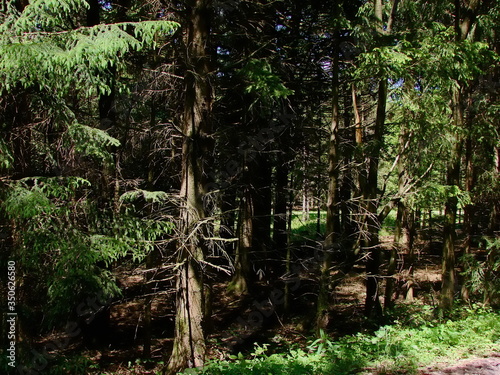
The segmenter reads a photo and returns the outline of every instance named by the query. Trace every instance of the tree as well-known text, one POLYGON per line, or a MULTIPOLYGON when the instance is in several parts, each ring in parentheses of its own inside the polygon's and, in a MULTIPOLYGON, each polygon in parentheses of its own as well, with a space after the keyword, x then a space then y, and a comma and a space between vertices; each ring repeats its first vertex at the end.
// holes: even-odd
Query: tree
POLYGON ((181 210, 181 225, 182 235, 178 242, 178 265, 175 332, 173 351, 166 369, 167 373, 176 373, 185 368, 202 366, 205 359, 205 339, 204 326, 206 317, 204 315, 204 289, 203 270, 206 250, 204 240, 205 220, 205 210, 203 205, 206 183, 204 176, 207 172, 206 167, 207 155, 211 152, 212 142, 210 138, 211 130, 211 116, 213 97, 210 79, 211 75, 209 45, 211 10, 211 2, 207 0, 192 0, 185 3, 187 13, 185 41, 186 49, 185 97, 182 124, 183 143, 182 147, 181 210))
POLYGON ((23 103, 13 111, 3 106, 1 113, 3 138, 2 153, 10 163, 3 163, 2 209, 14 241, 11 256, 18 261, 19 276, 33 279, 34 286, 20 283, 23 310, 20 315, 21 324, 30 323, 33 332, 59 326, 67 319, 80 319, 78 308, 81 301, 99 294, 106 301, 120 292, 111 273, 106 269, 111 263, 129 256, 135 260, 142 259, 153 247, 155 239, 171 232, 172 224, 159 220, 139 220, 134 208, 116 199, 113 204, 96 207, 103 185, 94 172, 113 164, 112 147, 118 147, 121 143, 98 125, 105 115, 100 109, 98 98, 112 93, 114 89, 127 91, 127 87, 117 79, 108 79, 110 66, 122 75, 127 66, 127 57, 134 52, 151 48, 155 39, 170 35, 178 24, 163 20, 101 24, 95 19, 88 24, 89 4, 83 1, 55 2, 39 0, 15 9, 11 7, 1 14, 0 61, 1 100, 23 103), (32 318, 40 315, 43 306, 46 316, 43 324, 32 318), (17 230, 21 225, 26 229, 22 232, 17 230), (23 127, 20 137, 15 134, 23 127), (25 113, 20 121, 19 112, 25 113), (39 303, 45 298, 45 306, 39 303), (23 148, 28 150, 27 158, 23 148))

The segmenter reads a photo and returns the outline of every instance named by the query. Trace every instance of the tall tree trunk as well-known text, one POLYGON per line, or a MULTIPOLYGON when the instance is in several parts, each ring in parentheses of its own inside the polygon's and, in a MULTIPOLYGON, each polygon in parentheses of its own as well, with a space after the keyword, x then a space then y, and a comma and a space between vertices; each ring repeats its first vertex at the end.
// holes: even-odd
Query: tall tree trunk
POLYGON ((308 152, 306 148, 304 151, 303 181, 302 196, 302 221, 306 224, 310 219, 310 182, 308 178, 308 172, 307 174, 308 168, 308 152))
MULTIPOLYGON (((376 112, 373 139, 373 147, 371 155, 369 157, 368 176, 363 197, 367 205, 366 211, 367 213, 366 225, 367 229, 367 235, 364 241, 364 246, 368 253, 368 259, 366 269, 367 277, 366 290, 365 315, 369 317, 377 317, 382 314, 382 309, 379 298, 379 287, 380 261, 381 252, 379 236, 380 224, 377 213, 378 207, 378 176, 380 152, 383 142, 386 114, 386 108, 388 89, 388 81, 386 77, 381 77, 379 82, 376 112)), ((380 35, 391 33, 391 29, 396 13, 399 2, 399 0, 393 0, 391 13, 386 27, 384 29, 383 18, 383 4, 382 0, 374 0, 374 14, 377 21, 376 30, 380 35)))
MULTIPOLYGON (((454 300, 455 284, 455 257, 456 221, 458 200, 456 196, 452 196, 447 199, 445 210, 445 220, 443 230, 442 284, 441 293, 441 307, 444 312, 448 311, 452 308, 454 300)), ((464 11, 461 8, 461 1, 455 0, 455 36, 456 42, 462 42, 466 40, 471 30, 476 16, 476 12, 480 4, 480 0, 471 0, 464 11), (464 16, 462 20, 462 13, 464 16)), ((460 182, 460 174, 462 147, 463 140, 460 135, 455 135, 454 144, 450 160, 447 166, 446 177, 446 183, 450 186, 459 186, 460 182)), ((464 85, 459 82, 452 88, 452 108, 454 132, 460 132, 464 125, 464 116, 462 92, 464 85)))
POLYGON ((397 258, 403 247, 404 230, 406 219, 406 208, 401 195, 403 194, 405 186, 405 172, 403 160, 403 156, 406 140, 408 135, 405 129, 403 128, 399 137, 399 157, 397 161, 398 175, 398 192, 400 196, 397 206, 397 212, 393 245, 391 251, 388 268, 384 304, 384 308, 389 309, 393 307, 393 297, 395 281, 394 277, 397 267, 397 258))
POLYGON ((272 195, 271 187, 272 175, 272 170, 269 156, 262 152, 258 152, 254 160, 250 161, 250 171, 252 171, 250 186, 252 186, 251 190, 253 205, 253 228, 252 249, 256 256, 252 260, 257 273, 256 276, 260 279, 265 277, 269 279, 271 269, 269 261, 271 242, 272 195))
POLYGON ((178 264, 175 333, 172 354, 165 372, 169 374, 174 374, 188 367, 198 367, 203 365, 205 359, 204 310, 203 269, 201 264, 205 256, 205 248, 200 221, 205 217, 203 204, 204 186, 204 161, 213 146, 209 138, 211 131, 211 115, 213 95, 210 80, 209 54, 207 48, 210 29, 209 23, 211 10, 211 0, 186 0, 187 21, 186 43, 185 101, 182 128, 183 134, 181 196, 183 203, 181 209, 181 235, 178 248, 178 264))
MULTIPOLYGON (((353 228, 357 234, 352 242, 352 252, 360 252, 361 248, 360 246, 363 233, 365 229, 365 219, 362 198, 365 189, 367 178, 366 162, 364 152, 364 147, 365 136, 363 126, 364 119, 363 112, 359 109, 356 85, 353 83, 351 88, 351 92, 355 125, 355 140, 354 161, 356 165, 356 172, 357 174, 355 182, 355 202, 353 205, 353 212, 351 216, 353 218, 351 222, 353 228)), ((363 109, 362 102, 360 107, 363 109)))
MULTIPOLYGON (((470 194, 472 194, 472 190, 474 186, 474 169, 472 159, 473 146, 472 139, 469 134, 465 142, 465 190, 470 194)), ((465 241, 464 254, 471 254, 471 250, 474 224, 473 222, 474 210, 474 204, 467 204, 464 208, 463 230, 466 236, 465 241)), ((462 283, 461 297, 466 301, 469 300, 470 293, 466 283, 462 283)))
POLYGON ((414 285, 413 279, 414 271, 415 255, 415 251, 414 244, 416 235, 415 220, 415 211, 407 212, 407 220, 408 242, 408 258, 406 264, 406 268, 408 271, 408 279, 406 283, 406 300, 410 301, 414 299, 414 285))
POLYGON ((276 176, 275 174, 276 183, 274 192, 275 196, 274 201, 274 214, 273 237, 274 245, 277 253, 278 259, 283 259, 283 257, 287 248, 287 220, 288 196, 287 192, 288 184, 288 171, 287 156, 282 149, 282 151, 278 156, 278 160, 276 168, 276 176))
MULTIPOLYGON (((443 244, 442 267, 441 307, 445 311, 450 310, 453 305, 455 289, 455 251, 456 229, 456 217, 458 200, 456 196, 452 196, 447 199, 445 210, 445 217, 443 229, 443 244)), ((447 168, 447 185, 452 186, 458 186, 460 181, 460 171, 461 143, 457 137, 450 161, 447 168)), ((455 93, 454 98, 454 102, 458 104, 459 93, 455 93)))
MULTIPOLYGON (((500 200, 496 199, 493 202, 492 210, 490 216, 488 227, 488 233, 491 235, 500 230, 500 200)), ((500 141, 497 141, 497 143, 494 147, 494 162, 495 166, 494 169, 497 176, 500 176, 500 141)))
MULTIPOLYGON (((285 273, 289 278, 291 275, 291 239, 292 229, 293 209, 294 203, 293 182, 293 176, 291 174, 289 184, 289 194, 287 212, 288 212, 287 219, 287 243, 285 265, 285 273)), ((290 301, 291 297, 290 284, 289 282, 285 282, 284 301, 284 312, 287 316, 290 311, 290 301)))
POLYGON ((325 330, 329 322, 330 288, 330 277, 333 247, 338 235, 340 226, 339 219, 339 159, 339 126, 340 120, 339 97, 339 60, 338 41, 337 39, 332 65, 332 119, 330 125, 330 136, 328 154, 328 184, 326 212, 326 225, 324 246, 324 256, 321 268, 317 309, 316 329, 318 337, 321 330, 325 330))
POLYGON ((379 84, 378 100, 373 143, 375 142, 374 149, 369 158, 369 165, 367 182, 363 196, 366 206, 366 223, 367 233, 364 241, 364 246, 368 253, 368 257, 366 269, 367 276, 366 285, 366 293, 365 312, 366 316, 376 317, 380 315, 382 310, 379 298, 379 289, 380 259, 381 253, 379 235, 380 225, 377 214, 378 206, 377 202, 378 194, 378 181, 379 155, 383 139, 383 133, 385 122, 385 116, 387 93, 387 79, 382 79, 379 84))
POLYGON ((340 231, 343 243, 350 243, 355 234, 355 229, 353 225, 353 221, 351 215, 351 201, 353 184, 352 177, 352 160, 355 138, 355 134, 351 132, 350 125, 351 117, 353 114, 350 110, 351 105, 350 100, 351 99, 349 89, 347 88, 344 93, 344 124, 343 128, 345 133, 344 137, 347 138, 347 149, 343 154, 343 170, 342 177, 339 189, 340 213, 340 231))

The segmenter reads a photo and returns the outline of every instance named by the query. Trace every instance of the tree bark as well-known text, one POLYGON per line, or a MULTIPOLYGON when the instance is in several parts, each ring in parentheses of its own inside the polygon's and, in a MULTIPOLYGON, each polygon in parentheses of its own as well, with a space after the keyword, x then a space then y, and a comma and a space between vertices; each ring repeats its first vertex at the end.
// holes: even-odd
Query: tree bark
POLYGON ((364 240, 364 246, 368 253, 368 259, 366 269, 367 276, 366 289, 365 315, 371 317, 376 317, 381 315, 382 310, 379 298, 379 287, 380 259, 381 253, 379 235, 380 225, 377 214, 378 180, 379 158, 380 151, 383 139, 383 133, 385 122, 385 117, 387 93, 388 88, 387 79, 382 79, 379 84, 378 100, 375 124, 374 139, 374 147, 369 159, 369 165, 367 182, 363 196, 366 206, 366 222, 367 234, 364 240))
POLYGON ((336 41, 336 46, 334 50, 334 56, 332 64, 332 119, 330 125, 330 135, 328 157, 328 184, 326 212, 326 230, 325 228, 324 255, 321 270, 317 308, 316 329, 319 337, 321 330, 325 330, 329 322, 330 288, 330 271, 332 260, 332 255, 334 243, 339 232, 340 225, 339 219, 339 133, 340 111, 339 106, 339 81, 338 77, 339 73, 338 41, 336 41))
MULTIPOLYGON (((455 284, 455 257, 456 221, 457 207, 458 201, 456 196, 452 196, 447 199, 445 210, 445 218, 443 230, 443 247, 442 270, 441 307, 444 311, 448 311, 452 308, 454 300, 455 284)), ((462 144, 460 136, 456 135, 451 157, 447 167, 447 178, 446 182, 448 186, 458 186, 460 182, 460 174, 461 154, 462 144)), ((452 97, 453 109, 453 122, 457 130, 461 128, 463 123, 463 113, 461 103, 461 95, 460 88, 454 88, 452 97)))
POLYGON ((276 182, 274 194, 275 194, 273 236, 274 245, 279 259, 282 259, 285 253, 287 246, 287 210, 288 196, 287 192, 288 184, 288 172, 287 157, 282 149, 278 156, 278 160, 276 168, 276 173, 275 178, 276 182))
MULTIPOLYGON (((456 217, 458 200, 456 196, 450 196, 447 200, 445 208, 445 217, 443 231, 443 247, 442 270, 441 305, 442 311, 448 311, 453 307, 455 288, 455 251, 456 229, 456 217)), ((452 156, 447 168, 447 185, 452 186, 458 186, 460 181, 460 172, 461 142, 456 138, 452 156)), ((457 100, 458 93, 454 93, 455 103, 459 103, 457 100)))
POLYGON ((198 367, 203 365, 205 359, 204 310, 203 271, 202 262, 205 256, 205 245, 202 238, 202 221, 205 216, 203 203, 204 189, 204 161, 213 146, 210 140, 211 128, 211 115, 213 95, 210 80, 209 54, 207 50, 210 28, 209 24, 211 7, 211 0, 187 0, 186 5, 187 23, 186 38, 186 62, 184 116, 182 122, 183 139, 182 156, 182 175, 180 195, 183 201, 181 209, 181 237, 178 242, 178 264, 175 333, 172 355, 164 372, 168 374, 174 374, 188 367, 198 367))
POLYGON ((236 247, 235 262, 234 266, 235 270, 232 280, 228 286, 228 289, 236 295, 240 296, 248 292, 249 275, 249 254, 252 248, 253 236, 253 223, 252 219, 253 215, 253 201, 251 193, 247 185, 240 203, 238 229, 238 242, 236 247))
MULTIPOLYGON (((388 82, 386 77, 381 77, 379 82, 373 141, 373 147, 372 152, 369 158, 368 176, 363 197, 367 205, 366 212, 367 217, 366 221, 367 233, 364 242, 364 246, 368 253, 368 259, 366 269, 367 277, 366 288, 365 316, 376 318, 382 314, 382 309, 379 298, 379 287, 380 259, 381 253, 379 236, 380 224, 377 213, 378 205, 378 176, 380 152, 383 142, 386 114, 386 108, 388 89, 388 82)), ((382 0, 374 0, 374 14, 377 21, 376 30, 380 35, 391 33, 391 28, 397 13, 398 0, 393 0, 391 14, 386 28, 384 30, 383 17, 383 4, 382 0)))
MULTIPOLYGON (((447 199, 445 210, 445 219, 443 231, 442 285, 441 292, 441 309, 446 312, 452 308, 454 300, 455 284, 455 251, 457 206, 458 202, 457 197, 452 196, 447 199)), ((480 2, 477 0, 471 0, 466 9, 462 12, 460 0, 455 1, 455 38, 456 42, 462 42, 467 39, 472 28, 480 2), (460 17, 464 12, 464 18, 460 17)), ((461 136, 457 134, 455 138, 451 157, 447 167, 446 178, 447 185, 452 186, 459 186, 460 182, 460 174, 462 145, 463 141, 461 136)), ((462 92, 463 90, 463 83, 456 81, 457 85, 452 88, 452 103, 453 125, 456 133, 463 129, 464 123, 464 116, 462 92)))
POLYGON ((403 160, 403 156, 406 140, 408 135, 405 129, 403 128, 399 137, 399 158, 397 162, 398 168, 398 192, 400 196, 397 206, 396 226, 395 228, 394 239, 388 267, 384 304, 384 309, 391 309, 394 305, 393 297, 395 282, 394 276, 396 272, 398 255, 403 247, 403 241, 406 216, 406 208, 401 196, 404 192, 405 184, 405 172, 403 160))

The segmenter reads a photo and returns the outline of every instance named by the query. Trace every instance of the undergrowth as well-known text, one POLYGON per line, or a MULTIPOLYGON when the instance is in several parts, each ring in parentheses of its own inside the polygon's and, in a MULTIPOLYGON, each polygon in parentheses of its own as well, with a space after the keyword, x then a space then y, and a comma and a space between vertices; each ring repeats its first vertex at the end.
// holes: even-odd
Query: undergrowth
POLYGON ((208 374, 212 375, 227 374, 292 374, 337 375, 359 373, 392 374, 415 374, 418 368, 440 361, 451 362, 474 355, 483 355, 500 350, 500 315, 485 307, 476 306, 464 312, 463 310, 455 315, 456 320, 441 321, 433 320, 426 320, 418 327, 407 327, 401 323, 382 327, 373 334, 359 334, 342 338, 334 341, 325 334, 320 338, 310 343, 309 347, 291 349, 288 353, 267 355, 267 345, 257 346, 249 358, 234 356, 228 361, 217 360, 209 362, 203 370, 187 370, 184 374, 208 374))

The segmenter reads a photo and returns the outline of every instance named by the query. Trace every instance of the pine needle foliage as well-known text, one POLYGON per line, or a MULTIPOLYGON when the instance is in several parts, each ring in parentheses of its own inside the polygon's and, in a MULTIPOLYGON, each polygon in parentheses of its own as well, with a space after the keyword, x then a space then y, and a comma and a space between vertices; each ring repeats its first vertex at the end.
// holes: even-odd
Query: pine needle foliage
MULTIPOLYGON (((128 90, 120 81, 129 54, 153 48, 172 34, 179 24, 161 19, 147 21, 100 24, 90 27, 85 26, 89 2, 82 0, 32 0, 21 13, 11 5, 0 16, 0 95, 20 95, 26 98, 27 106, 33 114, 27 119, 30 136, 26 140, 33 153, 33 159, 41 159, 44 164, 30 166, 35 170, 51 165, 51 174, 65 169, 57 163, 61 155, 78 154, 85 157, 85 162, 112 165, 112 147, 120 147, 120 142, 102 129, 93 127, 98 121, 92 118, 92 113, 96 113, 98 96, 128 90), (81 115, 82 104, 91 116, 81 115), (79 100, 79 105, 69 104, 79 100)), ((134 206, 125 202, 120 210, 99 206, 95 198, 97 186, 92 186, 90 181, 77 176, 57 177, 31 177, 15 180, 7 179, 1 192, 3 200, 1 208, 13 224, 14 251, 13 256, 18 261, 19 272, 36 279, 36 294, 47 301, 48 326, 67 316, 84 297, 104 292, 104 297, 117 296, 120 292, 111 273, 105 266, 126 257, 139 262, 154 248, 156 240, 172 231, 172 224, 167 221, 143 218, 135 212, 134 206)), ((0 144, 0 168, 7 169, 13 167, 16 155, 8 135, 0 144)), ((1 124, 7 133, 11 127, 1 124)))
POLYGON ((105 72, 110 66, 123 66, 123 56, 130 52, 155 47, 155 37, 172 35, 179 24, 166 20, 101 24, 91 27, 81 27, 70 29, 63 20, 67 19, 70 14, 78 13, 87 8, 88 4, 82 0, 68 1, 39 0, 30 3, 22 13, 11 12, 0 26, 0 76, 3 83, 0 87, 0 92, 8 91, 19 84, 26 88, 36 86, 41 88, 48 87, 62 95, 75 86, 86 89, 86 95, 90 97, 98 93, 110 93, 110 88, 105 72))
POLYGON ((23 274, 37 275, 38 282, 35 287, 41 295, 47 296, 48 303, 47 311, 50 322, 66 317, 82 298, 100 293, 107 297, 119 296, 120 292, 110 271, 98 264, 109 265, 117 260, 129 257, 134 261, 142 261, 153 249, 156 241, 172 231, 172 224, 165 221, 139 218, 131 206, 124 209, 122 213, 113 215, 109 212, 101 212, 89 198, 91 186, 89 181, 78 177, 60 178, 37 177, 22 179, 12 184, 6 194, 3 206, 6 215, 15 222, 15 226, 22 229, 19 234, 19 241, 15 256, 23 274))
POLYGON ((100 129, 76 123, 72 123, 68 128, 66 135, 66 143, 74 145, 75 151, 82 155, 93 157, 100 161, 111 162, 112 156, 108 150, 109 145, 110 146, 120 147, 120 142, 116 139, 112 137, 106 132, 100 129))

